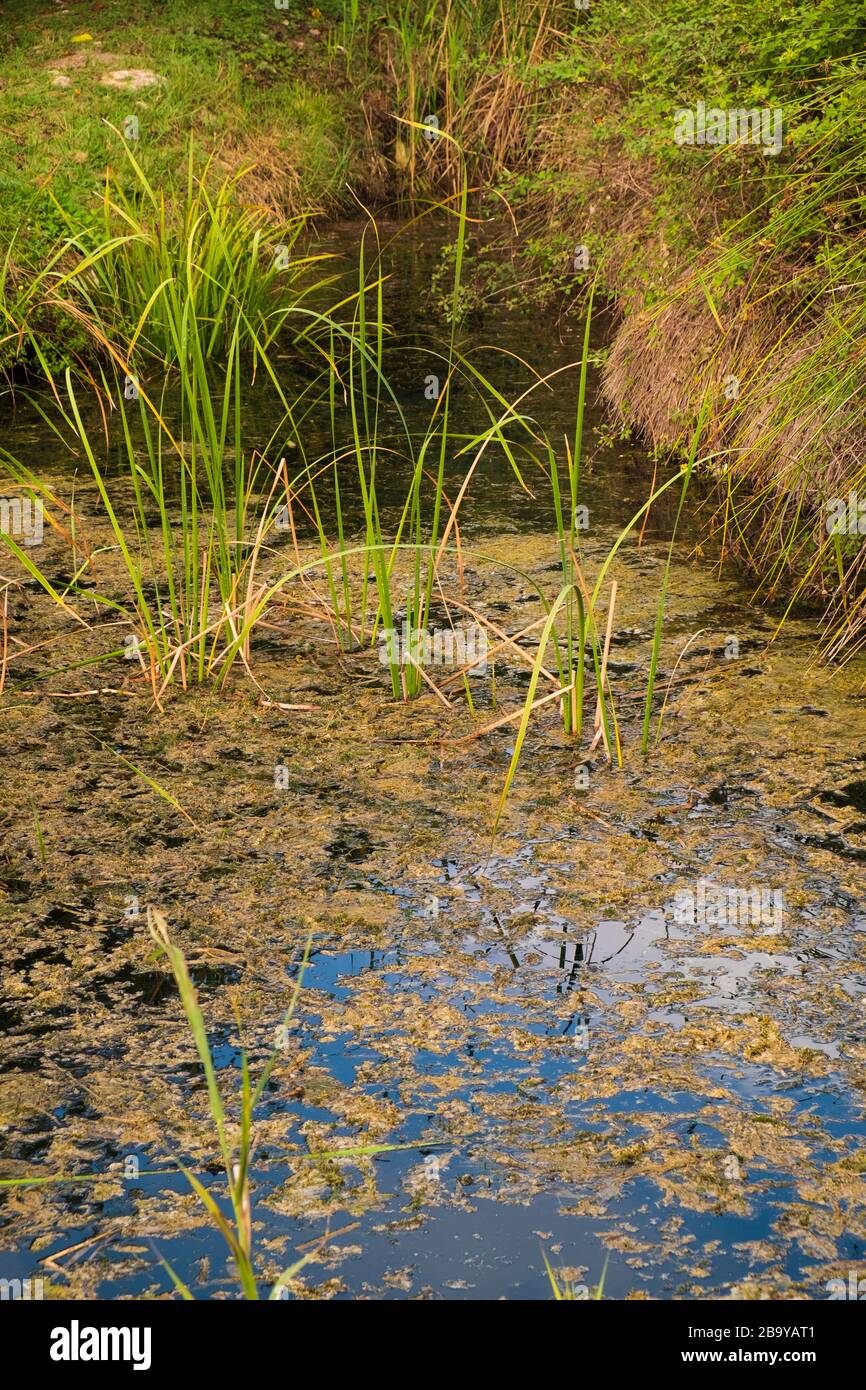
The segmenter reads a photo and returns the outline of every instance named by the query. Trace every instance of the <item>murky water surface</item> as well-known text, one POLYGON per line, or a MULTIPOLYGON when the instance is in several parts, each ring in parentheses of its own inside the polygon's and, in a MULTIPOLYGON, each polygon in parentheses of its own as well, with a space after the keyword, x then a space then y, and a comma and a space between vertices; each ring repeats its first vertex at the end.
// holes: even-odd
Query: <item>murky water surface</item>
MULTIPOLYGON (((299 1296, 482 1298, 549 1296, 542 1251, 565 1277, 593 1284, 608 1259, 605 1293, 618 1297, 826 1297, 826 1280, 863 1268, 866 975, 866 712, 863 665, 832 672, 813 667, 814 628, 797 618, 779 639, 740 583, 692 555, 696 519, 676 547, 658 698, 672 682, 659 746, 647 762, 638 753, 643 693, 670 512, 658 506, 642 543, 622 549, 611 669, 623 748, 623 769, 565 738, 551 706, 538 712, 496 841, 489 834, 514 742, 513 724, 474 740, 464 737, 521 704, 530 667, 505 657, 472 684, 475 717, 458 694, 449 710, 428 694, 408 708, 390 701, 376 652, 338 657, 321 625, 296 615, 259 640, 256 674, 273 704, 241 681, 228 695, 178 694, 156 718, 125 666, 45 675, 118 637, 73 635, 31 589, 12 602, 13 636, 52 645, 16 660, 0 712, 2 759, 0 1160, 4 1177, 87 1174, 87 1181, 5 1189, 0 1275, 44 1277, 54 1296, 169 1294, 157 1249, 201 1297, 236 1295, 222 1244, 170 1160, 178 1154, 220 1194, 221 1178, 202 1078, 174 987, 153 955, 141 912, 152 902, 165 913, 194 970, 224 1088, 237 1093, 242 1042, 259 1068, 273 1045, 309 932, 314 940, 296 1020, 259 1112, 253 1216, 263 1287, 327 1231, 326 1243, 292 1286, 299 1296), (766 911, 685 913, 685 893, 728 904, 748 890, 766 911), (114 751, 170 789, 199 829, 155 795, 114 751), (342 1159, 322 1152, 401 1145, 342 1159)), ((549 497, 522 490, 505 460, 490 453, 463 508, 464 576, 449 569, 447 590, 515 632, 542 613, 533 584, 552 598, 560 587, 549 497)), ((640 450, 590 439, 584 494, 591 518, 584 548, 589 575, 645 496, 651 469, 640 450)), ((472 327, 475 340, 508 346, 546 373, 578 356, 577 334, 536 316, 500 314, 472 327)), ((407 343, 429 331, 421 290, 430 268, 419 248, 389 286, 395 323, 407 343)), ((555 439, 573 430, 572 378, 557 378, 532 408, 555 439)), ((397 375, 402 404, 417 422, 430 407, 407 346, 397 375)), ((6 444, 64 470, 23 410, 6 444)), ((498 379, 507 397, 527 383, 525 368, 501 358, 498 379)), ((270 406, 263 391, 249 396, 265 427, 270 406)))

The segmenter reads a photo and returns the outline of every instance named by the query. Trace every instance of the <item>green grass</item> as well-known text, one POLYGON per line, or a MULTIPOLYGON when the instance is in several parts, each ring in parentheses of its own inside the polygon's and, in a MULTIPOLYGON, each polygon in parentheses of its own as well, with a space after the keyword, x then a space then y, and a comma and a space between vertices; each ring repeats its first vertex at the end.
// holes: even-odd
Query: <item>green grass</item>
POLYGON ((616 296, 627 317, 607 366, 607 387, 624 423, 640 425, 659 448, 691 435, 709 389, 712 403, 704 415, 700 451, 719 483, 717 518, 724 554, 734 553, 756 576, 756 594, 783 607, 801 598, 824 606, 824 652, 835 659, 853 653, 866 639, 866 575, 861 537, 827 536, 827 500, 864 491, 863 446, 866 434, 861 343, 865 324, 863 166, 866 137, 866 14, 854 0, 772 0, 759 27, 741 0, 724 0, 704 15, 682 0, 664 0, 658 5, 592 4, 556 57, 534 71, 546 92, 538 141, 527 162, 502 174, 500 191, 511 199, 522 226, 525 268, 545 295, 583 286, 565 271, 574 242, 586 243, 600 288, 616 296), (723 110, 761 108, 783 114, 783 145, 778 155, 735 144, 679 147, 673 138, 675 112, 700 101, 723 110))
MULTIPOLYGON (((129 341, 121 350, 94 326, 111 360, 98 389, 112 411, 104 439, 82 410, 81 387, 67 370, 56 424, 43 406, 45 422, 70 432, 88 463, 126 580, 126 599, 96 593, 84 581, 90 558, 84 554, 63 593, 11 537, 2 538, 30 576, 79 623, 94 603, 119 613, 132 627, 139 666, 159 707, 170 687, 211 682, 223 687, 238 666, 255 685, 253 640, 258 627, 294 587, 325 582, 312 610, 344 649, 373 646, 405 624, 408 640, 387 647, 389 688, 394 699, 411 700, 430 690, 451 705, 422 655, 433 610, 444 596, 442 564, 456 553, 458 516, 485 452, 498 448, 523 487, 525 467, 537 468, 550 492, 562 587, 552 603, 536 588, 546 614, 522 711, 512 756, 493 826, 498 826, 537 705, 558 697, 565 732, 580 741, 584 726, 586 663, 590 661, 596 710, 593 744, 602 739, 609 761, 623 764, 620 733, 606 667, 616 588, 604 589, 616 554, 659 495, 676 482, 676 475, 659 487, 623 530, 590 581, 584 572, 577 521, 592 308, 589 301, 579 361, 542 377, 509 402, 459 344, 457 312, 450 313, 448 339, 435 351, 443 381, 425 428, 413 435, 388 377, 389 328, 384 311, 385 264, 374 219, 360 238, 357 290, 328 313, 308 305, 302 292, 268 314, 267 291, 249 283, 245 239, 235 237, 231 199, 209 198, 190 173, 189 209, 177 232, 151 238, 129 209, 123 209, 129 230, 119 246, 111 234, 68 274, 74 283, 119 259, 129 292, 147 298, 132 334, 135 354, 147 343, 145 362, 160 366, 154 385, 135 378, 129 341), (575 431, 562 459, 531 413, 533 392, 569 382, 575 376, 575 431), (317 350, 322 366, 295 400, 286 395, 269 352, 278 335, 272 323, 317 350), (241 402, 252 370, 268 379, 284 410, 269 440, 249 439, 250 419, 241 402), (407 480, 405 500, 393 531, 383 528, 379 491, 382 468, 407 480), (332 442, 322 455, 309 456, 304 423, 317 405, 327 410, 332 442), (475 400, 478 424, 470 434, 453 430, 450 403, 456 383, 475 400), (294 534, 298 512, 313 520, 320 556, 304 560, 294 534), (332 480, 336 524, 329 534, 317 495, 323 475, 332 480), (363 534, 353 543, 343 510, 351 495, 362 503, 363 534), (293 538, 292 558, 272 546, 279 513, 287 515, 293 538), (464 460, 460 489, 446 501, 444 482, 447 460, 464 460), (293 471, 270 455, 278 438, 293 443, 293 471), (108 467, 118 434, 125 472, 108 467), (559 687, 535 701, 541 673, 559 687), (170 384, 180 397, 170 417, 164 404, 170 384), (543 666, 553 642, 556 677, 543 666), (120 373, 139 394, 126 400, 120 373)), ((6 468, 13 485, 43 502, 47 520, 74 543, 82 524, 39 476, 7 455, 6 468)), ((452 306, 460 301, 469 195, 465 182, 458 198, 446 201, 454 224, 452 306)), ((663 624, 670 552, 659 605, 646 700, 644 751, 663 624)), ((98 278, 87 305, 95 323, 100 314, 98 278)), ((158 210, 164 202, 141 175, 147 199, 158 210)), ((694 444, 679 503, 681 512, 696 455, 694 444)), ((460 675, 471 718, 476 713, 464 670, 460 675)))
POLYGON ((204 360, 226 356, 235 332, 246 349, 248 329, 265 349, 278 337, 288 315, 326 286, 329 278, 313 272, 327 255, 300 253, 296 246, 308 223, 304 214, 285 219, 270 218, 262 208, 244 204, 238 193, 244 170, 216 182, 208 163, 200 170, 192 143, 187 150, 187 183, 173 195, 149 183, 133 146, 115 132, 117 152, 128 179, 106 171, 99 226, 77 222, 57 205, 66 223, 66 232, 39 273, 29 277, 15 270, 9 254, 0 274, 0 361, 34 367, 51 383, 59 339, 65 358, 74 357, 78 375, 92 384, 94 363, 122 356, 112 346, 121 343, 124 372, 134 376, 155 366, 179 365, 187 346, 182 339, 185 317, 194 319, 204 360))
POLYGON ((88 313, 100 334, 111 343, 122 339, 128 364, 139 349, 165 366, 180 363, 185 349, 181 337, 185 315, 199 325, 203 357, 225 357, 236 331, 245 347, 247 324, 265 349, 277 336, 288 312, 323 285, 306 275, 312 266, 328 257, 298 254, 296 245, 307 224, 302 214, 280 222, 267 216, 262 209, 244 205, 237 192, 243 169, 215 185, 207 165, 197 173, 194 146, 189 144, 186 188, 171 202, 148 181, 131 144, 119 140, 119 155, 130 169, 131 189, 115 176, 106 179, 100 227, 76 227, 71 219, 61 259, 66 263, 75 254, 74 264, 51 285, 56 302, 69 296, 88 313))
MULTIPOLYGON (((322 74, 327 57, 324 27, 318 40, 307 33, 316 24, 301 5, 284 12, 254 0, 219 0, 205 7, 187 0, 173 0, 152 9, 106 0, 97 12, 86 3, 46 17, 44 5, 22 0, 4 7, 5 46, 0 56, 0 255, 8 259, 16 286, 38 277, 73 224, 96 232, 102 221, 106 166, 132 190, 137 178, 121 152, 115 132, 130 115, 139 119, 136 155, 146 180, 170 199, 187 185, 186 154, 192 141, 202 163, 213 160, 219 181, 256 166, 242 178, 241 201, 266 207, 277 220, 346 201, 346 177, 357 156, 360 113, 322 74), (114 90, 99 81, 107 71, 149 69, 164 80, 135 92, 114 90), (52 86, 52 64, 82 59, 84 67, 59 69, 71 85, 52 86), (74 43, 74 36, 88 33, 93 41, 74 43), (98 61, 100 52, 116 55, 110 63, 98 61), (298 34, 304 49, 293 46, 298 34)), ((68 362, 65 334, 53 333, 50 315, 41 315, 43 344, 54 343, 54 364, 68 362)), ((0 351, 0 368, 15 359, 9 342, 0 351)), ((5 297, 10 300, 13 287, 6 274, 5 297)))
MULTIPOLYGON (((165 918, 151 907, 148 912, 148 927, 158 950, 166 955, 179 992, 184 1011, 206 1079, 209 1108, 217 1134, 232 1214, 232 1222, 227 1220, 211 1193, 191 1171, 178 1161, 194 1192, 222 1234, 233 1260, 244 1298, 258 1299, 258 1289, 252 1261, 252 1205, 250 1191, 250 1162, 253 1149, 253 1114, 279 1055, 276 1049, 264 1067, 256 1085, 252 1085, 246 1053, 242 1059, 240 1118, 236 1135, 230 1131, 226 1110, 216 1075, 204 1020, 183 953, 172 941, 165 918)), ((305 1260, 282 1273, 270 1296, 275 1297, 281 1285, 290 1280, 305 1260)), ((186 1285, 169 1269, 175 1286, 185 1300, 193 1297, 186 1285)), ((297 999, 298 983, 283 1020, 283 1027, 289 1027, 297 999)))
MULTIPOLYGON (((317 565, 295 563, 272 586, 259 579, 260 564, 270 548, 279 512, 302 506, 315 520, 337 638, 353 646, 392 631, 398 606, 406 611, 413 638, 389 666, 393 695, 407 699, 419 694, 425 679, 414 638, 426 631, 447 533, 456 525, 456 505, 444 526, 443 479, 448 451, 477 449, 476 460, 493 439, 501 440, 510 409, 490 382, 457 351, 455 320, 441 358, 445 385, 421 440, 412 437, 385 373, 383 275, 375 222, 361 241, 357 290, 327 315, 307 304, 302 260, 281 300, 256 228, 239 213, 224 186, 213 197, 195 180, 191 163, 184 215, 169 222, 164 201, 136 166, 146 215, 128 203, 108 203, 102 243, 77 248, 79 257, 53 292, 57 298, 78 289, 87 309, 79 317, 109 358, 96 383, 106 422, 104 439, 83 409, 83 385, 67 370, 62 390, 52 381, 57 410, 41 405, 44 420, 59 434, 70 433, 88 464, 127 579, 128 601, 119 605, 135 632, 136 652, 158 704, 169 684, 226 680, 237 662, 250 674, 251 634, 277 593, 317 565), (491 427, 467 441, 450 430, 450 394, 456 374, 480 397, 506 409, 500 420, 485 406, 491 427), (286 397, 269 350, 287 336, 324 364, 295 401, 286 397), (285 409, 269 440, 247 438, 255 426, 242 409, 242 395, 253 371, 267 378, 285 409), (378 472, 382 456, 392 471, 402 456, 410 482, 397 533, 386 537, 379 517, 378 472), (318 403, 328 402, 332 448, 324 457, 309 458, 298 422, 318 403), (363 545, 347 546, 342 500, 350 487, 361 497, 364 516, 363 545), (324 471, 334 479, 337 537, 326 534, 317 497, 317 480, 324 471), (277 437, 295 445, 295 473, 269 455, 277 437), (403 424, 400 440, 383 434, 385 399, 403 424), (336 397, 346 400, 351 431, 338 437, 336 397), (119 433, 125 476, 106 466, 119 433), (363 565, 359 597, 353 591, 349 567, 363 565), (164 402, 169 388, 181 398, 169 419, 164 402), (108 292, 112 283, 124 286, 118 312, 108 292), (113 235, 116 218, 123 222, 123 235, 113 235)), ((75 599, 118 609, 118 603, 81 586, 89 558, 83 557, 63 595, 12 537, 4 543, 51 598, 81 622, 75 599)), ((75 510, 60 502, 36 473, 7 456, 6 470, 14 486, 43 501, 49 523, 75 510)), ((465 188, 456 208, 455 299, 459 294, 467 196, 465 188)), ((63 530, 74 545, 76 525, 63 530)))
MULTIPOLYGON (((559 1281, 546 1255, 543 1251, 544 1262, 554 1300, 559 1301, 583 1301, 583 1290, 572 1281, 565 1280, 559 1281)), ((602 1301, 604 1297, 604 1289, 609 1259, 609 1255, 605 1260, 601 1276, 597 1284, 592 1289, 588 1296, 594 1301, 602 1301)))
MULTIPOLYGON (((136 181, 136 199, 106 189, 102 239, 68 241, 62 260, 72 263, 66 272, 45 272, 46 294, 79 324, 102 356, 95 378, 84 362, 76 378, 67 367, 63 384, 54 381, 48 360, 40 357, 54 399, 36 403, 49 430, 72 439, 87 461, 128 582, 128 604, 91 593, 93 602, 119 611, 132 624, 140 666, 146 671, 157 703, 170 682, 225 681, 236 660, 249 667, 249 629, 245 619, 261 592, 256 569, 282 499, 290 499, 292 484, 285 462, 271 463, 267 456, 277 434, 290 441, 297 432, 291 405, 282 392, 268 354, 278 335, 312 355, 317 332, 343 332, 338 324, 304 302, 309 294, 323 292, 323 281, 305 274, 320 257, 301 257, 292 252, 302 222, 271 229, 234 201, 234 182, 224 182, 211 195, 206 178, 197 179, 190 150, 185 201, 168 208, 165 191, 151 185, 128 150, 136 181), (247 439, 240 396, 249 373, 258 369, 270 378, 286 409, 270 439, 247 439), (93 388, 105 428, 95 432, 82 405, 93 388), (126 475, 119 477, 108 465, 118 433, 126 475), (180 397, 170 421, 165 414, 168 392, 180 397)), ((38 474, 6 455, 6 470, 14 486, 45 506, 47 518, 70 540, 75 575, 62 595, 14 538, 3 534, 2 541, 53 600, 83 624, 73 605, 90 557, 77 562, 75 508, 59 501, 38 474)), ((38 330, 27 330, 40 352, 38 330)))
MULTIPOLYGON (((210 1118, 213 1125, 224 1170, 230 1217, 226 1215, 212 1191, 179 1158, 174 1159, 225 1242, 243 1299, 259 1300, 262 1280, 257 1273, 253 1249, 253 1207, 252 1180, 256 1156, 255 1115, 271 1077, 282 1056, 283 1042, 294 1020, 312 944, 308 938, 290 1000, 276 1032, 277 1043, 268 1056, 254 1084, 245 1047, 241 1052, 241 1085, 239 1098, 224 1097, 217 1077, 203 1013, 183 951, 173 942, 166 918, 152 906, 148 908, 148 929, 159 956, 165 956, 176 984, 189 1029, 205 1077, 210 1118)), ((334 1150, 317 1151, 305 1157, 311 1162, 368 1157, 399 1150, 436 1147, 432 1142, 403 1144, 361 1143, 334 1150)), ((270 1286, 268 1300, 278 1299, 306 1265, 315 1259, 327 1238, 327 1231, 314 1248, 283 1270, 270 1286)), ((183 1300, 192 1301, 194 1297, 189 1288, 157 1250, 157 1257, 183 1300)), ((12 1179, 5 1185, 19 1186, 41 1179, 12 1179)), ((45 1181, 76 1181, 65 1176, 45 1181)))
MULTIPOLYGON (((723 0, 705 15, 683 0, 657 4, 607 3, 573 13, 511 6, 506 33, 495 5, 406 0, 386 8, 379 28, 347 1, 342 30, 349 69, 360 80, 385 53, 395 111, 402 123, 394 151, 399 187, 413 197, 457 184, 448 140, 424 141, 420 124, 431 111, 461 147, 470 183, 483 182, 488 191, 485 209, 496 217, 507 200, 519 224, 516 282, 542 301, 588 289, 589 280, 617 298, 634 328, 615 351, 608 386, 625 422, 640 424, 660 448, 691 436, 710 380, 714 394, 699 447, 720 478, 719 522, 725 553, 733 552, 756 573, 758 594, 779 602, 817 598, 824 605, 824 651, 833 658, 850 654, 866 642, 866 566, 860 537, 828 536, 824 527, 828 500, 866 491, 862 455, 866 434, 861 343, 865 326, 863 168, 866 133, 866 15, 859 0, 771 0, 759 27, 743 0, 723 0), (676 111, 700 101, 723 110, 762 108, 783 115, 783 145, 777 155, 738 145, 683 147, 673 139, 676 111), (574 275, 569 266, 578 241, 590 250, 590 274, 574 275), (684 330, 697 317, 704 324, 701 338, 684 330), (724 393, 731 376, 737 377, 737 397, 724 393)), ((491 293, 501 293, 501 266, 493 256, 472 271, 491 293)))
MULTIPOLYGON (((148 928, 158 954, 166 957, 179 992, 184 1013, 205 1077, 210 1117, 214 1127, 224 1171, 231 1216, 229 1220, 212 1192, 180 1159, 175 1159, 198 1199, 224 1239, 243 1298, 258 1301, 260 1293, 253 1252, 253 1221, 252 1172, 256 1156, 255 1113, 281 1055, 280 1040, 292 1025, 312 944, 308 938, 290 1001, 277 1030, 277 1042, 253 1084, 246 1049, 241 1052, 241 1086, 236 1120, 230 1117, 231 1100, 221 1092, 210 1047, 205 1020, 183 951, 173 942, 166 918, 153 907, 148 907, 148 928)), ((323 1151, 310 1156, 316 1161, 369 1156, 417 1145, 361 1144, 333 1151, 323 1151)), ((316 1258, 322 1243, 283 1270, 272 1284, 267 1298, 276 1300, 308 1263, 316 1258)), ((183 1300, 193 1301, 193 1293, 158 1251, 157 1256, 183 1300)))

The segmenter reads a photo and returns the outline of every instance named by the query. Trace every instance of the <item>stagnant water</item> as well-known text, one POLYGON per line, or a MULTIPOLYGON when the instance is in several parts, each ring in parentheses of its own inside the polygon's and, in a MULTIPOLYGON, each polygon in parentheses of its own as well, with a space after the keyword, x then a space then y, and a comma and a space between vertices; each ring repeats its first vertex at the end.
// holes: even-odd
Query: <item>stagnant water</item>
MULTIPOLYGON (((740 581, 693 551, 700 521, 692 514, 675 547, 658 704, 675 670, 660 743, 648 760, 638 750, 642 698, 671 510, 655 508, 642 545, 622 549, 611 668, 623 744, 622 770, 565 737, 550 706, 536 717, 497 838, 490 831, 514 741, 513 724, 470 742, 457 740, 521 704, 529 668, 507 660, 473 682, 474 719, 464 702, 446 710, 429 694, 411 707, 391 702, 376 654, 339 657, 319 625, 300 619, 259 639, 255 674, 275 705, 242 680, 225 698, 192 691, 153 714, 123 665, 44 675, 87 650, 27 587, 12 603, 13 637, 49 631, 51 646, 16 661, 0 710, 3 783, 0 1153, 3 1177, 87 1175, 87 1180, 5 1188, 0 1277, 42 1277, 50 1290, 105 1297, 170 1293, 157 1250, 200 1297, 236 1294, 223 1243, 170 1160, 180 1155, 219 1196, 224 1187, 200 1069, 174 987, 146 937, 144 905, 158 905, 191 963, 225 1095, 238 1095, 242 1044, 256 1073, 273 1045, 309 932, 314 940, 296 1017, 258 1114, 253 1231, 262 1289, 327 1231, 327 1241, 291 1287, 298 1296, 478 1298, 550 1296, 542 1252, 562 1276, 593 1285, 607 1261, 605 1295, 620 1297, 828 1297, 828 1281, 864 1268, 864 1199, 866 724, 863 664, 829 672, 814 665, 815 627, 795 618, 779 637, 740 581), (765 917, 683 913, 683 893, 764 892, 765 917), (131 762, 173 791, 196 829, 129 770, 131 762), (393 1145, 378 1152, 322 1159, 324 1151, 393 1145)), ((552 596, 558 588, 550 496, 522 491, 505 459, 490 452, 464 506, 464 599, 514 632, 542 611, 524 572, 552 596)), ((590 575, 646 494, 652 469, 641 450, 590 434, 583 495, 591 518, 583 549, 590 575)), ((543 373, 578 356, 578 330, 517 310, 488 314, 470 329, 476 342, 509 347, 543 373)), ((397 262, 388 308, 405 345, 430 329, 423 293, 436 247, 427 243, 397 262)), ((11 423, 7 447, 68 478, 69 466, 23 409, 11 423)), ((573 429, 573 379, 561 380, 532 408, 554 439, 573 429)), ((406 349, 395 379, 410 419, 425 419, 424 370, 406 349)), ((500 357, 497 380, 507 397, 526 384, 526 369, 500 357)), ((247 409, 265 428, 272 405, 257 387, 247 409)), ((352 228, 330 243, 350 257, 352 228)))

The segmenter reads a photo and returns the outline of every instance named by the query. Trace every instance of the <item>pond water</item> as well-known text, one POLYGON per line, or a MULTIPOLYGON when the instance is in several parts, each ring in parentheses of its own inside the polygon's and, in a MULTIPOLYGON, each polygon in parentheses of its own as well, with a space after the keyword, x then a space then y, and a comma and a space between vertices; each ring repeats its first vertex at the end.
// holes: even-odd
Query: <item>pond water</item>
MULTIPOLYGON (((259 1109, 253 1195, 254 1244, 264 1293, 283 1267, 327 1237, 291 1286, 296 1297, 549 1298, 544 1255, 562 1278, 592 1286, 606 1267, 606 1297, 827 1297, 827 1281, 864 1268, 866 1023, 866 665, 816 666, 814 625, 797 616, 780 633, 740 579, 695 550, 700 524, 696 492, 674 550, 657 704, 671 685, 658 747, 644 760, 638 740, 655 612, 674 503, 671 489, 613 568, 619 586, 610 667, 623 748, 623 768, 565 737, 551 705, 535 718, 497 836, 490 832, 514 744, 514 723, 467 738, 523 701, 529 666, 504 657, 472 683, 473 701, 393 703, 376 652, 339 655, 318 624, 296 613, 256 643, 256 676, 272 703, 241 678, 223 697, 199 690, 171 696, 161 717, 118 668, 45 674, 107 636, 71 634, 30 587, 12 603, 13 636, 52 641, 13 665, 0 713, 6 804, 2 814, 0 1177, 79 1175, 79 1180, 3 1189, 1 1277, 42 1277, 55 1296, 169 1296, 157 1250, 201 1298, 237 1296, 224 1246, 171 1159, 180 1155, 223 1202, 218 1153, 200 1070, 174 985, 152 953, 143 908, 158 905, 191 963, 225 1094, 238 1095, 242 1045, 256 1074, 268 1055, 313 934, 295 1021, 259 1109), (130 770, 130 762, 173 792, 195 828, 130 770), (743 911, 739 891, 769 911, 743 911), (382 1151, 322 1158, 361 1146, 382 1151)), ((556 596, 558 556, 549 495, 522 489, 504 457, 489 451, 461 512, 465 571, 452 590, 513 633, 542 613, 532 583, 556 596)), ((639 447, 609 441, 594 405, 582 493, 590 518, 583 551, 590 576, 647 494, 653 466, 639 447)), ((424 292, 439 245, 429 237, 398 257, 386 293, 395 328, 395 388, 410 420, 425 420, 423 345, 432 328, 424 292)), ((466 331, 476 345, 496 342, 546 374, 579 356, 579 326, 517 310, 488 312, 466 331)), ((10 424, 6 446, 68 479, 69 469, 22 406, 10 424)), ((533 398, 533 412, 555 440, 574 431, 574 374, 533 398)), ((528 382, 527 367, 490 349, 489 362, 507 399, 528 382)), ((259 385, 247 405, 268 434, 279 412, 259 385)), ((348 260, 357 234, 349 227, 325 243, 348 260)), ((393 477, 394 515, 406 489, 393 477)))

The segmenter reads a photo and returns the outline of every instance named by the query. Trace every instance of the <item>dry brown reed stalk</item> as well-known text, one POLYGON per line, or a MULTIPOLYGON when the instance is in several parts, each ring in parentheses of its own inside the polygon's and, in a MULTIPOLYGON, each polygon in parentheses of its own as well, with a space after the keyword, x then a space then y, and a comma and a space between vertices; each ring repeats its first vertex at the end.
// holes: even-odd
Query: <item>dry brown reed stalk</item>
MULTIPOLYGON (((462 611, 467 613, 501 640, 493 646, 488 648, 485 654, 486 659, 505 649, 510 650, 516 657, 533 667, 535 660, 524 648, 519 646, 519 640, 544 624, 546 618, 544 614, 512 636, 507 635, 495 622, 468 605, 460 603, 452 598, 451 603, 462 611)), ((459 679, 476 665, 481 657, 447 677, 443 682, 443 687, 459 679)), ((542 676, 555 685, 559 684, 557 676, 542 665, 539 669, 542 676)))
MULTIPOLYGON (((450 744, 457 745, 477 739, 507 724, 523 718, 526 706, 522 704, 520 708, 477 730, 456 738, 447 738, 441 741, 450 744)), ((566 695, 570 693, 573 687, 573 683, 566 687, 557 689, 533 701, 531 708, 532 712, 556 699, 560 700, 566 695)))

